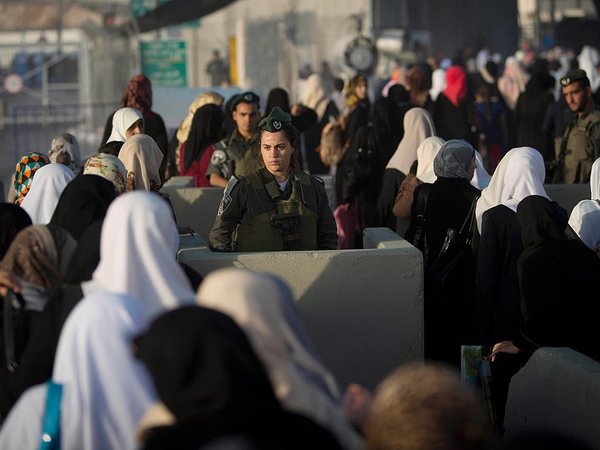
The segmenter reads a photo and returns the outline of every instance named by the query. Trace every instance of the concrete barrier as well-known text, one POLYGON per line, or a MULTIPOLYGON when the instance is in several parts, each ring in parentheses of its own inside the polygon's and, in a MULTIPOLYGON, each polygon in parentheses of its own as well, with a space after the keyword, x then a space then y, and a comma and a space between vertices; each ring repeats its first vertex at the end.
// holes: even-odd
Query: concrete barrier
POLYGON ((422 254, 388 229, 368 229, 365 233, 369 248, 358 250, 245 253, 214 253, 204 249, 181 249, 179 259, 205 275, 218 268, 234 266, 272 273, 284 278, 293 290, 302 319, 325 363, 332 371, 342 386, 354 381, 373 389, 392 369, 403 363, 423 359, 423 309, 422 254))
POLYGON ((600 448, 600 429, 599 425, 600 409, 600 363, 568 348, 542 348, 535 352, 525 366, 513 378, 510 385, 505 418, 506 435, 510 436, 524 431, 547 430, 561 432, 585 441, 594 448, 600 448))
POLYGON ((590 188, 589 184, 547 184, 544 186, 550 198, 555 201, 567 211, 569 215, 574 207, 579 201, 590 198, 590 188))

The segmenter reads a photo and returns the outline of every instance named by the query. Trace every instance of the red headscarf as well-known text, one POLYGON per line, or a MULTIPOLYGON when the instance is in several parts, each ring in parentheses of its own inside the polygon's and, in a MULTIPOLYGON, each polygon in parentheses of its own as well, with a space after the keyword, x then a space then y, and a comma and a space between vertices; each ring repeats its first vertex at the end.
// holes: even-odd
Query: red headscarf
POLYGON ((467 79, 465 71, 459 66, 452 66, 446 70, 446 86, 443 93, 455 107, 459 104, 465 96, 467 91, 467 79))
POLYGON ((152 89, 150 80, 145 75, 139 74, 130 79, 121 99, 121 107, 129 107, 137 109, 143 113, 147 113, 151 111, 152 105, 152 89))

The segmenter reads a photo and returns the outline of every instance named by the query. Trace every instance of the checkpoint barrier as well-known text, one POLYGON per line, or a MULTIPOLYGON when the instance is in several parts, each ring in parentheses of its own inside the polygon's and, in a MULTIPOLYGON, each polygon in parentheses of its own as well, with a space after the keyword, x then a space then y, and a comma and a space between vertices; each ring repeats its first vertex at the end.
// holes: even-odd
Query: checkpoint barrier
POLYGON ((569 215, 578 202, 585 199, 590 199, 590 186, 588 182, 587 184, 548 184, 544 185, 546 191, 550 199, 555 201, 566 210, 569 215))
POLYGON ((509 390, 504 423, 507 437, 521 432, 530 431, 547 430, 559 432, 586 442, 593 448, 600 448, 600 429, 597 424, 600 416, 600 363, 589 358, 569 348, 541 348, 534 353, 527 363, 512 379, 509 390))
POLYGON ((323 360, 342 387, 351 382, 360 383, 372 389, 392 370, 402 363, 423 359, 423 294, 422 255, 418 250, 388 229, 368 229, 364 231, 366 248, 358 250, 238 253, 215 253, 204 247, 179 250, 179 258, 204 276, 219 268, 235 266, 277 275, 287 281, 293 291, 301 317, 323 360))

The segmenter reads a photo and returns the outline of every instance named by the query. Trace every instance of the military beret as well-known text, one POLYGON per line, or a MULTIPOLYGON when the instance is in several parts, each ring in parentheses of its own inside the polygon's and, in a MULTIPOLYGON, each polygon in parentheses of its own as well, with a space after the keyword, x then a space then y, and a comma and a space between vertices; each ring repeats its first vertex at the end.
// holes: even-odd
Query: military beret
POLYGON ((249 91, 235 95, 227 102, 229 105, 229 109, 232 113, 238 104, 242 102, 249 103, 254 103, 258 105, 260 104, 260 97, 253 92, 249 91))
POLYGON ((575 82, 580 81, 584 81, 585 86, 590 86, 590 82, 587 76, 585 71, 581 69, 572 69, 564 76, 560 80, 560 84, 563 86, 567 86, 575 82))
POLYGON ((292 120, 290 115, 282 110, 280 107, 274 107, 270 113, 259 122, 258 127, 263 130, 270 132, 276 132, 282 129, 292 125, 292 120))

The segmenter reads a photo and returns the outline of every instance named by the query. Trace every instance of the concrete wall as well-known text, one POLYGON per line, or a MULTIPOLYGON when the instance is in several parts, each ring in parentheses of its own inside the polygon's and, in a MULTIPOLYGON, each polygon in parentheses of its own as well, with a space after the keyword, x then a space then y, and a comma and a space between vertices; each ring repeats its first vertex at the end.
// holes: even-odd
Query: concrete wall
POLYGON ((510 386, 505 419, 506 437, 523 431, 542 430, 550 430, 563 433, 588 442, 594 448, 600 448, 600 429, 599 425, 600 409, 600 363, 568 348, 542 348, 534 353, 524 368, 513 377, 510 386))
POLYGON ((368 245, 375 247, 361 250, 260 253, 213 253, 205 249, 181 250, 180 259, 204 275, 219 268, 233 266, 274 273, 287 281, 294 292, 302 319, 325 363, 332 371, 341 385, 351 382, 358 382, 373 389, 381 379, 399 364, 423 359, 423 310, 422 257, 419 251, 387 229, 379 237, 380 229, 368 230, 368 245))
POLYGON ((558 203, 570 214, 575 205, 580 201, 585 199, 589 199, 591 195, 589 183, 587 184, 547 184, 544 186, 550 198, 558 203))

